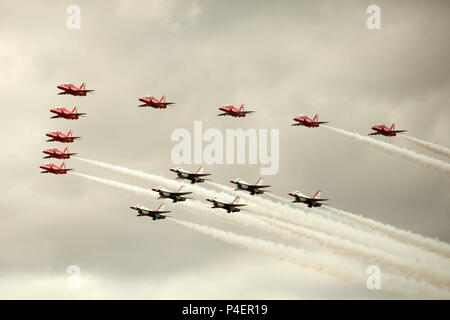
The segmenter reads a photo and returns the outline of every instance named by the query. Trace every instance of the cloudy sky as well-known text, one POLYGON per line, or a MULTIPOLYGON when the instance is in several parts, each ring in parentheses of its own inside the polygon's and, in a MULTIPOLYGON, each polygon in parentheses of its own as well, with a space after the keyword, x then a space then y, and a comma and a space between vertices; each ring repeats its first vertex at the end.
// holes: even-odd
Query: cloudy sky
MULTIPOLYGON (((75 176, 40 175, 43 148, 51 147, 43 134, 51 129, 72 130, 83 139, 68 147, 80 156, 171 177, 171 132, 181 127, 193 132, 194 119, 203 121, 203 127, 224 130, 231 128, 278 129, 280 133, 280 166, 277 175, 263 177, 275 194, 285 196, 294 189, 310 195, 319 187, 332 206, 450 243, 450 181, 448 175, 387 154, 323 129, 291 127, 293 116, 316 114, 336 127, 366 135, 373 124, 394 122, 412 136, 449 146, 450 94, 450 2, 442 1, 214 1, 153 0, 149 1, 0 1, 0 79, 2 119, 0 130, 1 158, 0 239, 0 298, 376 298, 405 297, 385 291, 368 291, 364 284, 349 283, 213 239, 166 221, 136 219, 128 206, 138 203, 151 207, 159 205, 155 200, 100 185, 75 176), (78 121, 48 119, 50 106, 76 106, 88 116, 78 121), (216 117, 220 105, 229 103, 246 105, 257 112, 243 119, 216 117), (166 97, 177 104, 166 110, 139 109, 137 98, 147 94, 166 97), (57 96, 56 85, 69 82, 79 85, 84 81, 95 93, 86 97, 57 96), (381 30, 368 30, 366 7, 376 3, 381 9, 381 30), (82 275, 82 287, 75 291, 66 287, 68 265, 79 265, 82 275), (67 29, 67 7, 73 3, 81 8, 81 29, 67 29)), ((182 206, 168 204, 174 216, 223 229, 277 240, 262 231, 226 223, 213 217, 197 215, 182 206)), ((211 165, 206 168, 214 181, 225 184, 235 176, 253 182, 260 176, 260 165, 211 165)), ((114 175, 72 159, 67 164, 79 172, 126 182, 148 188, 148 183, 114 175)), ((389 142, 439 158, 397 136, 389 142)), ((291 245, 303 246, 302 241, 286 240, 291 245)), ((196 165, 184 165, 188 169, 196 169, 196 165)))

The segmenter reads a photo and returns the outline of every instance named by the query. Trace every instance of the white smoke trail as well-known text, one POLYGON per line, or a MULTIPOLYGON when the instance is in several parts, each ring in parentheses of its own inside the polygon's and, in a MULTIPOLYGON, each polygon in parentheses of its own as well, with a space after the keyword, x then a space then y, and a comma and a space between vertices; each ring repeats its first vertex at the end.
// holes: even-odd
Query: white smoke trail
POLYGON ((132 185, 127 184, 115 181, 97 177, 80 173, 74 172, 69 172, 69 174, 81 177, 101 184, 106 185, 123 190, 139 195, 150 196, 148 197, 156 198, 156 193, 152 192, 149 190, 132 185))
MULTIPOLYGON (((293 208, 287 204, 275 203, 267 199, 253 196, 245 193, 241 193, 242 198, 246 199, 248 206, 259 214, 267 215, 279 219, 303 225, 303 226, 327 233, 332 233, 342 238, 354 241, 369 247, 375 247, 404 256, 418 256, 418 263, 423 263, 428 259, 434 260, 435 256, 430 256, 430 252, 424 252, 418 249, 391 239, 381 235, 368 233, 363 230, 346 225, 324 217, 312 214, 308 214, 299 209, 293 208)), ((177 187, 177 183, 173 180, 139 171, 134 170, 97 161, 79 158, 75 158, 92 164, 98 167, 122 174, 175 188, 177 187)), ((227 193, 221 193, 196 185, 191 184, 190 189, 195 193, 207 197, 213 196, 222 198, 231 196, 227 193)), ((209 183, 225 190, 233 192, 233 189, 216 183, 209 183)), ((438 260, 435 262, 442 265, 442 261, 438 260)))
MULTIPOLYGON (((279 258, 303 268, 330 275, 346 281, 350 281, 361 285, 365 285, 366 280, 360 265, 353 263, 345 263, 343 258, 332 255, 325 252, 313 253, 282 244, 238 234, 206 226, 171 218, 170 220, 189 229, 199 232, 230 244, 257 251, 261 253, 279 258)), ((449 296, 448 290, 444 290, 424 283, 402 277, 393 276, 387 272, 383 272, 383 288, 409 295, 420 295, 423 299, 423 295, 442 299, 449 296), (421 291, 417 291, 420 287, 421 291)))
POLYGON ((447 157, 450 158, 450 149, 444 146, 434 143, 425 141, 420 139, 405 135, 400 136, 414 143, 419 146, 436 153, 447 157))
POLYGON ((419 280, 425 280, 434 285, 446 288, 450 288, 450 275, 441 273, 441 269, 437 268, 433 265, 429 265, 424 268, 416 264, 413 259, 407 259, 396 256, 375 248, 368 248, 357 243, 331 236, 324 233, 312 230, 296 225, 294 225, 270 218, 260 217, 260 218, 273 226, 287 230, 304 238, 310 239, 327 248, 339 252, 337 253, 353 256, 355 255, 364 261, 377 264, 381 267, 394 269, 409 277, 419 280))
MULTIPOLYGON (((130 192, 137 194, 149 196, 148 195, 154 196, 149 190, 142 188, 118 182, 93 176, 73 172, 69 174, 72 174, 102 184, 110 186, 130 192)), ((268 225, 276 223, 277 221, 272 219, 271 223, 264 223, 258 218, 251 215, 243 214, 236 214, 235 213, 236 217, 232 215, 220 215, 232 220, 237 221, 237 219, 243 220, 255 226, 264 227, 268 225)), ((211 210, 205 204, 195 200, 193 200, 186 203, 185 205, 192 208, 196 210, 208 211, 211 210)), ((307 239, 315 238, 311 236, 311 232, 305 229, 302 234, 297 235, 307 239)), ((278 229, 279 229, 277 233, 286 236, 285 232, 279 228, 273 228, 267 231, 273 232, 278 229)), ((437 284, 436 281, 431 281, 429 282, 437 284)), ((413 277, 416 274, 412 274, 413 277)), ((323 240, 321 244, 323 245, 323 240)))
MULTIPOLYGON (((241 197, 250 204, 252 204, 256 212, 268 216, 281 220, 288 221, 295 224, 299 224, 314 230, 321 231, 328 234, 334 234, 343 239, 348 239, 371 248, 377 247, 387 252, 392 252, 405 257, 418 256, 423 262, 428 261, 441 266, 444 270, 449 267, 449 260, 445 259, 448 244, 443 244, 433 239, 426 238, 422 236, 423 240, 429 244, 427 246, 411 247, 409 243, 416 245, 419 242, 402 242, 403 238, 397 238, 393 241, 384 234, 379 234, 369 233, 354 226, 345 224, 342 220, 337 220, 328 218, 324 215, 319 216, 315 214, 318 210, 313 208, 313 214, 309 214, 298 208, 294 208, 285 203, 274 203, 268 199, 252 196, 246 193, 241 193, 241 197), (433 252, 426 251, 431 247, 438 250, 429 250, 433 252), (441 254, 435 257, 434 253, 441 254), (262 206, 266 210, 261 210, 262 206)), ((225 191, 232 191, 232 188, 217 183, 209 182, 212 185, 225 191)), ((402 230, 398 230, 400 233, 407 232, 402 230)))
POLYGON ((336 214, 344 217, 350 220, 352 220, 371 229, 385 234, 390 237, 398 240, 402 242, 409 243, 416 246, 425 248, 436 253, 444 256, 450 259, 450 246, 446 243, 437 240, 433 240, 425 237, 419 234, 416 234, 410 231, 401 230, 389 225, 381 223, 377 221, 334 208, 327 206, 323 206, 328 210, 336 214))
POLYGON ((421 154, 415 152, 411 150, 400 147, 392 144, 377 140, 367 136, 363 136, 359 134, 346 131, 346 130, 335 128, 324 124, 324 127, 342 135, 356 140, 384 151, 390 154, 399 156, 405 159, 410 160, 419 164, 423 166, 439 170, 446 173, 450 173, 450 164, 444 161, 437 159, 421 154))
POLYGON ((325 254, 322 252, 318 253, 308 252, 289 246, 279 243, 275 243, 270 241, 237 234, 231 232, 172 218, 170 220, 185 227, 231 244, 250 249, 256 250, 262 253, 280 258, 305 268, 314 270, 318 272, 323 272, 347 281, 364 281, 362 275, 365 271, 350 265, 351 270, 347 270, 348 265, 342 263, 332 255, 325 254))
POLYGON ((283 197, 277 195, 272 193, 268 193, 266 194, 265 192, 266 195, 275 199, 282 202, 286 202, 291 203, 292 199, 290 199, 283 197))

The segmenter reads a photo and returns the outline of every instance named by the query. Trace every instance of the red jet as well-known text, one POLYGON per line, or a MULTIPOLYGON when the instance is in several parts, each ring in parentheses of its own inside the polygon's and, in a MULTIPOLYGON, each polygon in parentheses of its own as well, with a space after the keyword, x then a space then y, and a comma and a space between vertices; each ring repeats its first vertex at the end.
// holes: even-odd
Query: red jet
POLYGON ((69 169, 65 168, 65 163, 64 161, 60 167, 54 164, 46 164, 39 167, 45 171, 40 172, 43 173, 50 173, 59 175, 60 174, 67 174, 67 172, 72 170, 74 169, 69 169))
POLYGON ((157 109, 166 109, 168 105, 176 104, 173 102, 167 102, 165 101, 166 97, 167 96, 163 95, 160 100, 152 96, 148 96, 139 98, 139 101, 143 102, 143 104, 138 106, 139 107, 151 107, 157 109))
POLYGON ((62 118, 71 120, 75 120, 79 119, 79 117, 84 115, 87 113, 78 113, 77 108, 78 107, 74 107, 72 111, 69 110, 65 108, 60 108, 50 109, 50 112, 56 114, 55 116, 51 117, 52 119, 55 118, 62 118))
POLYGON ((384 125, 377 125, 372 127, 371 129, 375 131, 377 131, 369 134, 370 135, 381 135, 389 137, 390 136, 396 136, 397 132, 398 133, 406 132, 406 130, 395 130, 395 123, 393 123, 390 128, 384 125))
POLYGON ((70 130, 67 135, 66 135, 59 131, 51 132, 46 133, 46 136, 52 139, 47 140, 47 142, 54 142, 69 143, 73 143, 75 139, 79 139, 82 137, 76 137, 72 136, 72 130, 70 130))
POLYGON ((59 159, 70 159, 71 156, 76 155, 76 153, 69 153, 68 151, 68 147, 67 147, 62 151, 56 148, 43 150, 43 153, 47 155, 47 156, 44 157, 44 159, 52 158, 59 159))
POLYGON ((92 92, 95 90, 86 90, 85 87, 86 84, 84 83, 83 82, 79 88, 76 86, 72 84, 62 84, 57 86, 58 89, 63 90, 62 92, 58 93, 58 95, 63 95, 67 94, 75 96, 86 96, 88 92, 92 92))
POLYGON ((329 122, 319 121, 317 121, 319 116, 316 114, 313 119, 312 119, 307 116, 301 116, 293 118, 294 121, 298 121, 290 126, 298 126, 315 127, 319 127, 320 124, 325 124, 329 122))
POLYGON ((225 113, 219 114, 217 115, 219 116, 229 116, 227 115, 234 117, 245 117, 247 113, 252 113, 255 111, 245 111, 244 108, 244 104, 242 104, 239 109, 233 105, 223 106, 219 107, 219 111, 220 110, 225 113))

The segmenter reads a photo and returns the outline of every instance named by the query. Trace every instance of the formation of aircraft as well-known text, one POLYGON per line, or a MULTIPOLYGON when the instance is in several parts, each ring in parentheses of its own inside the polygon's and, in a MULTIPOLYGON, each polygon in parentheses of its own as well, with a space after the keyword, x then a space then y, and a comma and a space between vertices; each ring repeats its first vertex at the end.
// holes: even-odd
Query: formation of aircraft
POLYGON ((80 118, 79 117, 84 115, 87 113, 78 113, 77 108, 78 107, 74 107, 72 111, 69 110, 61 107, 62 108, 58 108, 50 109, 50 112, 55 114, 55 116, 50 117, 53 118, 60 118, 72 120, 76 120, 80 118))
POLYGON ((69 153, 68 148, 67 146, 63 151, 60 150, 56 148, 43 150, 42 152, 48 156, 43 157, 45 158, 44 159, 52 158, 59 159, 70 159, 71 156, 76 155, 76 153, 69 153))
POLYGON ((69 143, 73 143, 76 139, 80 139, 82 137, 76 137, 71 135, 73 134, 72 130, 69 130, 68 134, 65 134, 59 131, 55 131, 46 133, 46 136, 50 138, 47 142, 54 142, 69 143))
POLYGON ((67 169, 65 166, 65 162, 63 162, 61 166, 58 166, 54 164, 48 164, 42 165, 39 167, 45 171, 40 172, 43 173, 50 173, 58 175, 65 174, 67 174, 67 172, 72 170, 74 169, 67 169))
POLYGON ((203 177, 211 175, 207 173, 203 173, 204 168, 201 166, 195 172, 191 172, 187 171, 182 168, 178 167, 176 168, 172 168, 169 170, 177 174, 177 179, 184 179, 189 180, 192 184, 205 182, 203 181, 208 180, 203 177))
POLYGON ((58 89, 63 90, 57 95, 65 95, 67 94, 75 96, 86 96, 88 92, 89 93, 95 91, 93 90, 89 90, 85 89, 86 84, 82 83, 80 87, 78 87, 72 84, 62 84, 57 86, 58 89))
POLYGON ((220 116, 224 116, 241 117, 245 117, 247 114, 255 112, 253 111, 248 111, 244 110, 244 104, 243 104, 239 107, 241 108, 238 108, 233 105, 228 105, 219 107, 219 110, 223 112, 223 113, 217 115, 220 116))
POLYGON ((138 106, 139 107, 151 107, 157 109, 166 109, 168 105, 171 105, 175 103, 173 102, 166 102, 166 97, 167 96, 163 95, 160 100, 152 96, 147 96, 139 98, 139 102, 140 101, 144 103, 138 106))
POLYGON ((258 194, 262 194, 267 190, 262 190, 262 189, 270 187, 270 185, 262 185, 263 181, 264 180, 260 177, 255 184, 251 184, 244 181, 238 178, 234 180, 230 180, 229 182, 236 185, 236 189, 234 190, 242 190, 247 191, 252 195, 258 194))
POLYGON ((293 126, 304 126, 312 128, 319 127, 321 123, 322 124, 325 124, 329 122, 322 121, 318 121, 318 114, 316 114, 313 119, 312 119, 307 116, 299 116, 292 119, 297 122, 293 124, 290 125, 293 126))
POLYGON ((376 132, 369 133, 369 135, 381 135, 389 137, 392 136, 396 136, 397 133, 402 133, 407 131, 405 130, 395 130, 395 123, 392 123, 391 127, 389 128, 385 125, 375 125, 370 128, 376 132))
POLYGON ((238 204, 240 198, 239 196, 235 196, 237 197, 231 202, 225 202, 219 201, 215 198, 209 199, 210 198, 206 199, 206 200, 213 203, 213 207, 211 208, 220 208, 225 210, 229 213, 236 212, 240 212, 240 211, 239 207, 246 206, 246 204, 238 204))
MULTIPOLYGON (((270 185, 264 185, 261 177, 253 184, 246 182, 238 178, 229 182, 237 186, 235 190, 240 190, 248 192, 253 196, 257 194, 263 194, 270 185)), ((204 182, 209 174, 203 172, 203 167, 199 167, 197 171, 191 172, 178 167, 169 169, 177 175, 177 179, 184 179, 189 180, 192 184, 204 182)), ((323 202, 328 201, 328 199, 322 199, 320 189, 311 198, 297 191, 287 193, 295 199, 291 202, 306 204, 309 208, 322 206, 323 202)), ((176 191, 172 191, 159 187, 151 189, 159 194, 158 199, 171 199, 173 203, 185 201, 189 198, 185 196, 193 193, 188 191, 182 191, 183 185, 176 191)), ((164 210, 164 205, 162 202, 157 209, 153 210, 147 208, 141 205, 131 206, 130 208, 138 211, 138 216, 149 216, 154 220, 165 219, 170 211, 164 210)), ((236 212, 240 212, 241 208, 247 204, 238 204, 240 197, 237 196, 232 202, 226 202, 220 201, 215 198, 208 198, 207 201, 213 203, 212 208, 220 208, 225 210, 229 213, 236 212)), ((175 102, 167 102, 164 94, 160 99, 150 96, 140 97, 139 101, 143 103, 137 107, 149 107, 159 109, 165 109, 175 102)), ((95 90, 86 90, 86 84, 83 83, 78 87, 72 84, 66 84, 58 85, 57 88, 63 90, 57 94, 62 95, 85 96, 89 93, 95 90)), ((217 116, 247 117, 246 115, 255 111, 246 110, 243 103, 239 108, 232 105, 225 105, 218 108, 222 112, 217 116)), ((75 120, 86 113, 79 113, 76 106, 71 110, 61 107, 52 109, 49 111, 55 115, 50 118, 59 118, 75 120)), ((319 117, 317 113, 312 119, 307 116, 299 116, 292 119, 296 122, 291 126, 303 126, 311 128, 315 128, 329 122, 317 120, 319 117)), ((71 143, 80 138, 72 135, 72 129, 66 134, 59 131, 49 132, 45 135, 50 138, 47 142, 54 142, 71 143)), ((406 132, 406 130, 396 130, 394 122, 389 128, 385 125, 377 125, 370 128, 375 131, 368 134, 371 135, 396 136, 396 134, 406 132)), ((62 151, 56 148, 43 150, 45 160, 49 158, 60 159, 68 159, 77 153, 70 153, 67 147, 62 151)), ((60 166, 53 164, 49 164, 41 165, 42 173, 65 174, 72 169, 67 169, 64 161, 60 166)))
POLYGON ((187 198, 183 196, 193 193, 191 192, 183 192, 181 191, 183 187, 182 185, 178 190, 174 192, 167 190, 160 186, 156 188, 152 188, 152 190, 159 193, 159 198, 157 199, 165 198, 172 199, 174 203, 181 201, 186 201, 187 198))
POLYGON ((162 202, 157 209, 153 210, 147 208, 141 205, 139 205, 131 206, 130 208, 138 211, 138 215, 136 216, 146 216, 150 217, 154 220, 164 219, 169 216, 164 214, 172 211, 166 211, 164 210, 165 206, 162 202))
POLYGON ((294 201, 291 202, 296 203, 298 202, 301 203, 306 203, 309 208, 314 207, 318 207, 322 206, 322 202, 329 200, 330 199, 324 199, 320 198, 321 196, 321 192, 319 189, 315 194, 314 196, 310 197, 304 195, 298 191, 290 192, 288 194, 293 197, 294 197, 294 201))

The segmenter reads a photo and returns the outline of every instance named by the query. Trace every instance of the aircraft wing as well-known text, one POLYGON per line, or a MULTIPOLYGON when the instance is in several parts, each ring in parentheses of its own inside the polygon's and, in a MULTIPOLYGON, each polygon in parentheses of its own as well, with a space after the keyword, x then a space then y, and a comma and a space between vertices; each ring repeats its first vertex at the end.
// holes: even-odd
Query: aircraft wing
POLYGON ((302 201, 302 202, 312 199, 305 196, 297 195, 296 195, 294 199, 296 200, 294 201, 302 201))
POLYGON ((272 186, 269 185, 251 185, 251 187, 258 189, 263 188, 267 188, 272 186))
POLYGON ((379 135, 382 133, 376 132, 372 132, 372 133, 367 134, 369 135, 379 135))
POLYGON ((89 90, 84 89, 80 90, 76 90, 76 92, 80 92, 85 93, 93 92, 96 90, 89 90))
POLYGON ((192 194, 192 192, 173 192, 170 194, 177 196, 181 196, 185 195, 192 194))
POLYGON ((394 130, 395 133, 400 133, 407 132, 407 130, 394 130))
POLYGON ((242 111, 240 112, 246 114, 256 112, 254 111, 242 111))
POLYGON ((162 214, 172 212, 170 211, 154 211, 153 213, 156 215, 161 215, 162 214))
POLYGON ((195 177, 199 177, 208 176, 212 174, 204 173, 192 173, 190 175, 195 177))
POLYGON ((316 121, 315 124, 320 124, 318 125, 322 124, 326 124, 330 122, 324 121, 316 121))
POLYGON ((320 199, 310 198, 310 200, 316 202, 327 201, 330 199, 320 199))
POLYGON ((232 207, 237 207, 246 206, 246 204, 227 204, 232 207))

